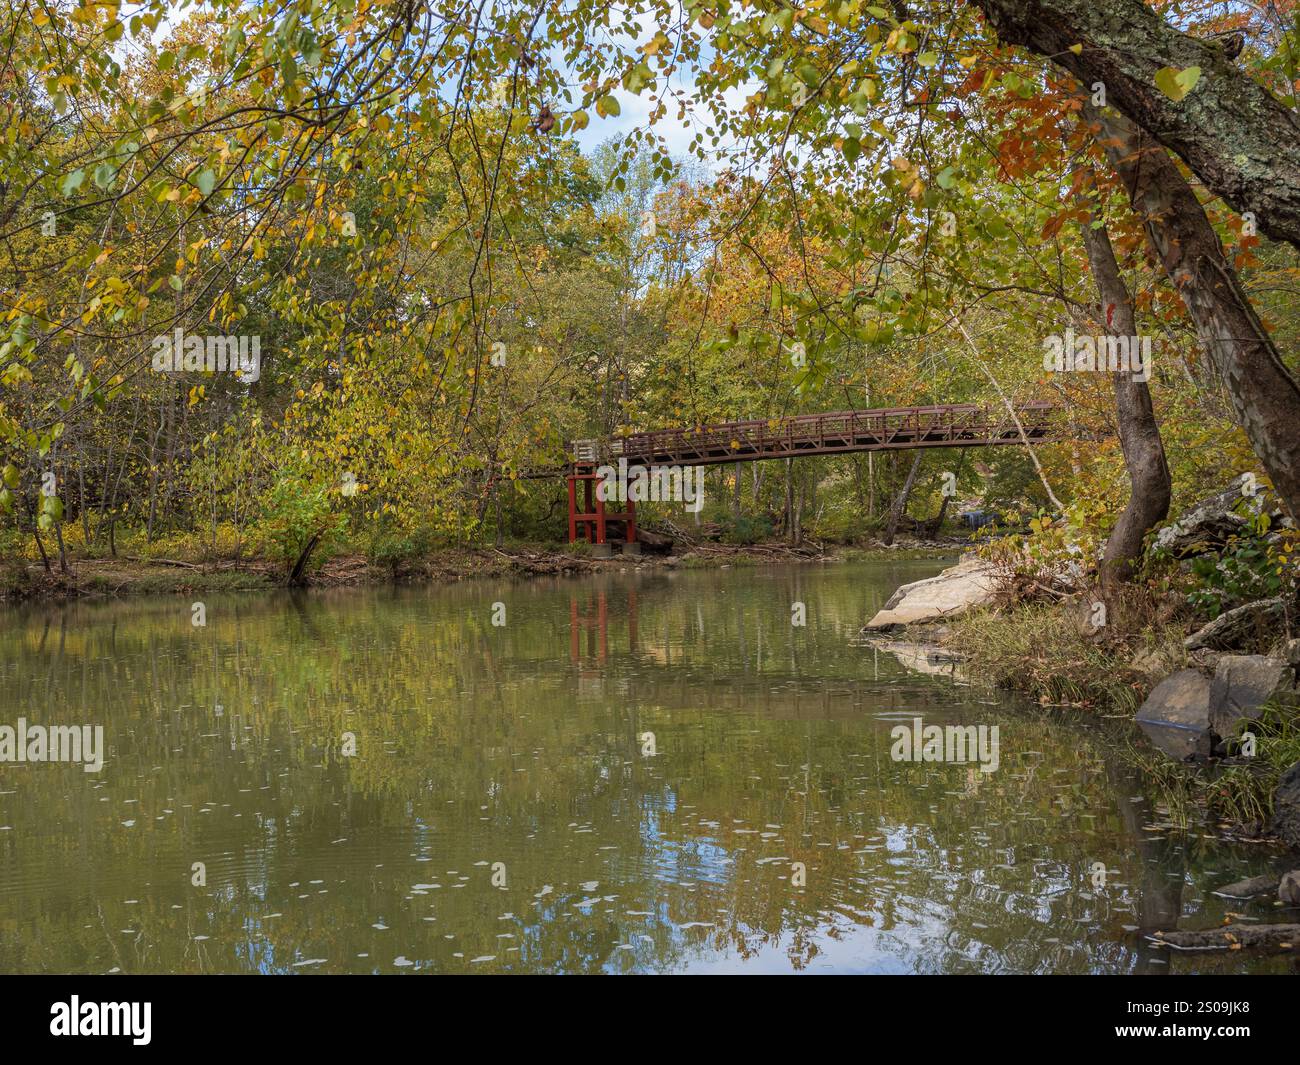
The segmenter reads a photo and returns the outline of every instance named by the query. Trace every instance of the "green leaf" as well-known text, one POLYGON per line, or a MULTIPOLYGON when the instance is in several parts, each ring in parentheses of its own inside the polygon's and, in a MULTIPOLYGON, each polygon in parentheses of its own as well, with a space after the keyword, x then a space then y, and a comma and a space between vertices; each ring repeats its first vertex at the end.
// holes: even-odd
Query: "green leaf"
POLYGON ((199 189, 205 196, 210 195, 215 186, 216 176, 213 169, 209 168, 202 171, 196 178, 196 184, 199 189))
POLYGON ((934 67, 938 61, 937 53, 932 51, 928 51, 921 54, 917 57, 917 61, 920 66, 926 68, 934 67))
POLYGON ((607 95, 597 100, 596 107, 598 114, 603 117, 608 116, 616 116, 620 115, 621 111, 620 105, 615 97, 611 95, 607 95))
POLYGON ((85 173, 84 169, 78 169, 64 177, 60 185, 60 190, 65 197, 70 196, 83 184, 85 177, 85 173))
POLYGON ((1175 67, 1164 67, 1156 72, 1154 80, 1157 88, 1174 102, 1179 102, 1191 92, 1199 81, 1201 72, 1199 67, 1192 66, 1181 70, 1175 67))

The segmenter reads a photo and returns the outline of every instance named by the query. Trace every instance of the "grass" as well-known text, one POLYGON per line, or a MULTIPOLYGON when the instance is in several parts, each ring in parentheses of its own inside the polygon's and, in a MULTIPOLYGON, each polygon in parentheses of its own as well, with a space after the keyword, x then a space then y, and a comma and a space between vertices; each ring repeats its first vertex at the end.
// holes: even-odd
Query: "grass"
POLYGON ((679 568, 686 569, 715 569, 725 565, 735 568, 753 567, 763 564, 768 564, 770 560, 758 559, 753 556, 737 553, 738 554, 696 555, 682 558, 679 568))
POLYGON ((241 591, 273 588, 279 586, 266 573, 247 571, 206 571, 148 570, 140 568, 128 573, 117 572, 87 573, 79 582, 83 591, 92 594, 115 594, 127 586, 132 594, 166 594, 192 590, 213 591, 241 591))
POLYGON ((1267 707, 1251 728, 1257 739, 1256 755, 1250 761, 1217 766, 1175 762, 1154 751, 1131 746, 1124 751, 1125 760, 1144 776, 1168 811, 1170 822, 1183 829, 1201 813, 1205 812, 1218 819, 1263 829, 1273 817, 1272 798, 1282 772, 1300 760, 1300 722, 1292 712, 1276 707, 1267 707))
MULTIPOLYGON (((973 672, 996 686, 1025 693, 1045 703, 1091 707, 1111 713, 1134 714, 1155 682, 1187 664, 1180 627, 1152 624, 1126 636, 1109 632, 1101 642, 1084 635, 1071 609, 1064 604, 1030 603, 1002 611, 979 611, 950 622, 948 645, 965 656, 973 672)), ((1157 802, 1168 810, 1168 821, 1180 829, 1207 817, 1263 832, 1272 818, 1272 797, 1282 772, 1300 760, 1300 719, 1293 710, 1268 706, 1251 728, 1256 738, 1255 757, 1208 764, 1180 763, 1149 747, 1131 742, 1121 750, 1121 757, 1143 777, 1157 802)))
POLYGON ((954 544, 950 546, 935 548, 890 548, 866 546, 850 546, 832 549, 833 556, 844 562, 857 562, 878 561, 883 559, 896 560, 914 560, 947 558, 967 549, 968 545, 954 544))
POLYGON ((1149 630, 1127 640, 1113 635, 1100 642, 1083 635, 1073 613, 1057 604, 1029 603, 1002 611, 979 611, 951 621, 947 644, 967 658, 972 670, 996 686, 1029 694, 1042 702, 1111 708, 1133 713, 1149 693, 1153 674, 1134 665, 1138 653, 1161 665, 1160 676, 1183 665, 1180 634, 1149 630))

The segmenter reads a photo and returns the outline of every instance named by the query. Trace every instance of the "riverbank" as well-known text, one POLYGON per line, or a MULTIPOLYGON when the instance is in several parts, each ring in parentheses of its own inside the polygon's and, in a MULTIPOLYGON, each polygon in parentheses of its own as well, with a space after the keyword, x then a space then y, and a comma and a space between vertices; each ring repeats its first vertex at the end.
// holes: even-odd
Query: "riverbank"
MULTIPOLYGON (((899 638, 959 665, 963 676, 975 683, 1024 695, 1045 708, 1063 708, 1104 718, 1132 720, 1164 679, 1180 672, 1203 677, 1208 687, 1225 660, 1240 660, 1227 652, 1186 648, 1186 640, 1197 625, 1180 614, 1154 615, 1144 624, 1127 630, 1110 626, 1102 636, 1082 625, 1077 601, 1039 601, 981 607, 939 622, 908 625, 899 638)), ((1135 740, 1120 752, 1124 760, 1150 788, 1169 825, 1182 829, 1198 823, 1239 839, 1275 839, 1300 851, 1275 829, 1276 799, 1285 774, 1300 761, 1300 719, 1291 707, 1277 706, 1259 711, 1251 727, 1256 737, 1254 754, 1242 757, 1240 753, 1181 759, 1145 740, 1135 740)), ((1288 656, 1286 634, 1278 631, 1275 639, 1266 639, 1247 649, 1258 653, 1256 660, 1288 656)))
MULTIPOLYGON (((678 553, 630 555, 617 554, 608 559, 596 558, 587 544, 513 544, 504 548, 482 547, 447 548, 391 566, 381 565, 358 553, 333 557, 311 574, 307 587, 325 588, 388 584, 448 583, 475 578, 516 578, 584 574, 612 568, 698 568, 795 563, 827 563, 865 561, 878 558, 903 559, 950 558, 969 543, 964 540, 900 540, 890 547, 879 544, 794 546, 776 542, 751 545, 695 544, 678 553)), ((63 601, 81 598, 179 594, 197 592, 268 591, 286 587, 285 569, 263 559, 223 560, 125 556, 71 559, 68 574, 61 573, 56 562, 48 574, 38 562, 12 558, 0 574, 0 601, 63 601)))

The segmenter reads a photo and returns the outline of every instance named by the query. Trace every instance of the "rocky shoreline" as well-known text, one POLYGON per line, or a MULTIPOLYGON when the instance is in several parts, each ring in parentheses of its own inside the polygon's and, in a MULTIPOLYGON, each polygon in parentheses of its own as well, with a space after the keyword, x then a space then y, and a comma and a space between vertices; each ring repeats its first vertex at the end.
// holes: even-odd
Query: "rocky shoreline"
MULTIPOLYGON (((1297 607, 1280 596, 1235 604, 1189 633, 1176 620, 1163 622, 1167 642, 1177 649, 1171 656, 1139 651, 1131 658, 1154 683, 1146 683, 1134 720, 1161 758, 1225 778, 1234 771, 1272 783, 1278 765, 1264 773, 1255 756, 1261 737, 1293 736, 1300 731, 1300 638, 1293 638, 1297 607)), ((967 617, 1011 607, 1016 597, 1013 576, 973 554, 934 577, 900 586, 861 630, 861 640, 889 652, 910 669, 964 681, 979 673, 979 662, 951 646, 952 630, 967 617)), ((1177 560, 1223 550, 1244 524, 1232 507, 1241 498, 1236 484, 1161 531, 1155 545, 1177 560)), ((1219 929, 1158 931, 1148 938, 1172 949, 1201 950, 1267 949, 1300 951, 1300 923, 1277 923, 1246 916, 1219 929)), ((1255 828, 1274 837, 1293 853, 1300 852, 1300 760, 1278 773, 1269 797, 1270 818, 1255 828)), ((1070 617, 1077 640, 1125 642, 1113 632, 1105 633, 1106 611, 1096 590, 1084 580, 1042 609, 1070 617)), ((1240 900, 1261 899, 1294 914, 1300 909, 1300 868, 1225 886, 1217 893, 1240 900)), ((1027 673, 1009 685, 1047 699, 1027 673)), ((1080 567, 1060 580, 1068 590, 1080 567)), ((1041 661, 1043 645, 1033 651, 1041 661)))

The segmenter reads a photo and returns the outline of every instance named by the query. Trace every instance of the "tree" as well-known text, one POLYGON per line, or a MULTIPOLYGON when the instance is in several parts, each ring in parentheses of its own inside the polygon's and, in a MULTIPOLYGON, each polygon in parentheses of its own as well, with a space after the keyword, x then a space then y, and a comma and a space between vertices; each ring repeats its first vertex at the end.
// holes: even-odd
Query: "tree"
MULTIPOLYGON (((1133 373, 1114 373, 1114 388, 1121 444, 1130 482, 1130 496, 1107 541, 1100 570, 1103 595, 1112 596, 1118 584, 1130 578, 1142 553, 1144 536, 1167 516, 1171 497, 1171 480, 1147 382, 1135 380, 1133 373)), ((1097 217, 1082 226, 1083 239, 1099 295, 1102 321, 1096 323, 1103 332, 1122 337, 1137 337, 1138 331, 1132 301, 1123 282, 1103 218, 1097 217)))
POLYGON ((1166 152, 1124 119, 1093 114, 1100 128, 1101 142, 1147 232, 1149 241, 1187 308, 1202 344, 1226 385, 1238 419, 1292 516, 1300 518, 1300 387, 1288 371, 1274 343, 1250 303, 1198 199, 1166 152))
POLYGON ((1090 93, 1097 84, 1104 86, 1105 100, 1152 137, 1179 155, 1205 184, 1240 212, 1252 212, 1264 234, 1300 248, 1300 120, 1296 115, 1293 82, 1297 75, 1296 31, 1292 29, 1279 43, 1283 60, 1273 87, 1291 96, 1289 107, 1272 90, 1236 66, 1228 39, 1239 52, 1244 34, 1203 38, 1177 30, 1142 0, 1099 0, 1090 4, 1071 0, 973 0, 1005 42, 1026 47, 1069 71, 1090 93))

